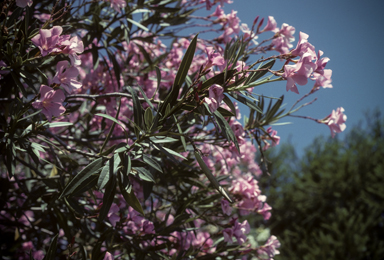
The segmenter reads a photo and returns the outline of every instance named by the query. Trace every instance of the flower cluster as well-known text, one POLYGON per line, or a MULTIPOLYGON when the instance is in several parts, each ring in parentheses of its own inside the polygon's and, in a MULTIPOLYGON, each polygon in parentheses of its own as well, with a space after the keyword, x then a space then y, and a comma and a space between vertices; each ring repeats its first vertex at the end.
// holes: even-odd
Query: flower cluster
POLYGON ((284 73, 281 75, 287 80, 286 89, 287 91, 291 91, 299 94, 299 92, 296 84, 301 85, 306 85, 309 78, 315 80, 315 84, 312 91, 318 90, 320 86, 324 88, 332 88, 332 84, 330 86, 332 71, 328 69, 324 69, 326 65, 330 58, 324 58, 320 59, 320 56, 324 53, 320 50, 316 56, 316 54, 314 46, 310 44, 307 40, 309 36, 301 31, 300 33, 300 37, 296 47, 290 54, 294 57, 299 56, 300 58, 299 60, 295 60, 295 64, 291 65, 284 65, 284 73))
POLYGON ((63 28, 60 26, 55 26, 50 29, 40 29, 39 33, 31 39, 32 43, 40 49, 41 54, 43 57, 52 54, 57 54, 61 53, 68 54, 70 59, 73 66, 77 66, 81 65, 78 55, 84 51, 84 46, 82 41, 76 36, 72 37, 72 39, 70 35, 61 35, 63 28))

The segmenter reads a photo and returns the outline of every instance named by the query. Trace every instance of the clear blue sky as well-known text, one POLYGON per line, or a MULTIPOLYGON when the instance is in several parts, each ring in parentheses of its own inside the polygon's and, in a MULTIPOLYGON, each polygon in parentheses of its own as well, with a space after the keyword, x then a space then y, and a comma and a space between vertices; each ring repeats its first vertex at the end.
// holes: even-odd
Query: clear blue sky
MULTIPOLYGON (((344 107, 347 117, 347 127, 346 132, 364 118, 364 111, 377 108, 384 112, 384 68, 382 64, 384 60, 384 1, 380 0, 365 1, 353 0, 324 0, 320 1, 308 0, 233 0, 234 4, 226 5, 225 10, 227 14, 233 9, 238 11, 238 17, 244 22, 251 26, 254 18, 258 15, 262 17, 274 16, 279 28, 283 22, 296 27, 294 47, 300 31, 307 33, 309 37, 309 41, 315 48, 324 51, 323 57, 331 58, 326 68, 333 70, 332 81, 333 89, 322 89, 315 94, 319 98, 315 103, 301 110, 298 114, 318 118, 322 118, 338 107, 344 107)), ((291 142, 297 147, 297 151, 302 154, 303 148, 309 145, 315 137, 320 135, 329 136, 330 132, 327 126, 318 124, 310 120, 292 118, 288 118, 292 125, 279 126, 275 127, 281 137, 282 142, 286 142, 291 135, 291 142)), ((300 96, 292 92, 285 92, 285 82, 278 82, 253 90, 257 93, 267 95, 285 95, 287 107, 291 106, 300 96)), ((299 86, 300 95, 307 93, 314 84, 311 80, 307 86, 299 86)), ((343 138, 346 133, 341 133, 338 137, 343 138)), ((245 110, 242 114, 249 114, 245 110)))

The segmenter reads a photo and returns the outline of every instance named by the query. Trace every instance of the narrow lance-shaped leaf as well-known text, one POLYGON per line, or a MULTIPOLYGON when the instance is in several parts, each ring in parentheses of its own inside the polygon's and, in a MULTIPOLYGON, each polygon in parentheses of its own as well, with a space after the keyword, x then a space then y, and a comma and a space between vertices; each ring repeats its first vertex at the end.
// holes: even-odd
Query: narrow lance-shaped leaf
POLYGON ((114 122, 115 123, 120 125, 125 132, 125 126, 123 124, 113 117, 105 114, 98 113, 94 115, 96 116, 100 116, 110 120, 114 122))
POLYGON ((232 141, 235 145, 238 151, 240 151, 237 139, 232 129, 225 118, 222 116, 218 110, 217 109, 214 113, 215 118, 220 127, 223 134, 227 139, 228 141, 232 141))
POLYGON ((110 178, 106 186, 105 191, 103 198, 103 204, 100 210, 99 217, 99 221, 103 221, 107 215, 110 209, 113 202, 116 191, 116 176, 114 173, 110 172, 110 178))
POLYGON ((120 79, 121 77, 121 69, 119 64, 116 59, 115 55, 111 52, 109 48, 106 48, 107 53, 109 58, 112 62, 115 75, 117 84, 118 84, 119 90, 121 87, 120 79))
POLYGON ((58 235, 57 233, 54 238, 53 238, 46 255, 44 258, 44 260, 54 260, 56 256, 57 243, 58 235))
POLYGON ((141 205, 139 201, 135 195, 133 190, 131 186, 131 189, 124 187, 121 174, 118 175, 118 180, 121 193, 123 196, 127 204, 133 208, 135 210, 144 216, 144 212, 141 205))
POLYGON ((149 156, 145 154, 143 154, 143 161, 153 168, 157 170, 158 171, 163 173, 163 171, 160 165, 157 161, 153 159, 149 156))
MULTIPOLYGON (((133 105, 134 113, 134 121, 135 123, 138 127, 143 128, 143 113, 144 115, 143 109, 136 93, 132 88, 133 87, 128 86, 127 88, 130 92, 132 96, 133 105)), ((139 137, 137 132, 135 136, 139 137)))
POLYGON ((100 170, 102 165, 103 159, 104 158, 99 158, 94 161, 88 165, 81 171, 67 184, 59 198, 59 199, 64 196, 66 196, 70 194, 80 185, 88 178, 92 175, 98 173, 100 170))
POLYGON ((103 168, 99 176, 97 186, 98 184, 99 190, 103 189, 109 180, 111 168, 110 170, 110 167, 114 168, 111 170, 114 172, 116 172, 121 160, 119 154, 115 154, 114 156, 109 159, 109 160, 103 168))
POLYGON ((182 83, 184 82, 193 59, 196 47, 197 41, 197 36, 199 35, 196 35, 191 42, 183 58, 177 73, 175 79, 174 83, 170 92, 167 96, 164 102, 161 106, 160 109, 160 113, 164 116, 165 109, 166 109, 169 103, 172 107, 176 102, 182 83))
POLYGON ((220 193, 224 197, 230 202, 232 203, 232 200, 224 189, 225 188, 222 188, 216 179, 213 175, 210 170, 201 157, 199 153, 195 151, 195 156, 197 160, 198 163, 207 177, 211 183, 220 193))
MULTIPOLYGON (((184 150, 185 151, 187 151, 187 148, 185 138, 184 136, 180 136, 180 139, 182 143, 184 150)), ((176 116, 173 116, 177 126, 178 130, 180 134, 183 134, 181 127, 177 120, 176 116)))
POLYGON ((238 101, 248 106, 248 107, 253 109, 261 113, 263 113, 262 112, 258 106, 254 103, 243 96, 235 92, 230 93, 230 95, 238 101))

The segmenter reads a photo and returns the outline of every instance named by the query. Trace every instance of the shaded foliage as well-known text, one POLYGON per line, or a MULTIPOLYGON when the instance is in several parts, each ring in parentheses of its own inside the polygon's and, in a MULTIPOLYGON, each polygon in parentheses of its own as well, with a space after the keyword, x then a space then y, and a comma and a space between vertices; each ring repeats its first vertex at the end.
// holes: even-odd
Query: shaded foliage
POLYGON ((280 255, 275 259, 384 259, 384 119, 378 111, 367 117, 367 126, 361 128, 361 124, 353 128, 344 140, 334 139, 317 138, 310 147, 306 149, 304 156, 300 160, 296 155, 294 147, 290 144, 285 144, 279 151, 269 155, 269 160, 273 162, 269 167, 271 178, 264 176, 261 181, 270 202, 274 207, 269 225, 271 232, 277 236, 282 245, 280 255))

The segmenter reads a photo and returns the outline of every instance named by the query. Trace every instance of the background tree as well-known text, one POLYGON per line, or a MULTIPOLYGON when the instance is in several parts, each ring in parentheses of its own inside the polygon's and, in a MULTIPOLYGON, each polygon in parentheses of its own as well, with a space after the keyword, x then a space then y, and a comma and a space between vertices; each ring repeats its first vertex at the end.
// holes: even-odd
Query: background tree
POLYGON ((284 144, 281 149, 268 155, 269 161, 274 162, 269 165, 271 177, 262 177, 262 183, 270 202, 274 206, 269 224, 272 233, 277 236, 282 245, 281 254, 277 259, 384 259, 384 119, 379 112, 367 114, 367 122, 364 127, 360 125, 353 128, 344 140, 318 137, 306 151, 302 159, 298 158, 292 145, 284 144))

